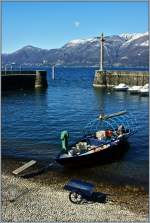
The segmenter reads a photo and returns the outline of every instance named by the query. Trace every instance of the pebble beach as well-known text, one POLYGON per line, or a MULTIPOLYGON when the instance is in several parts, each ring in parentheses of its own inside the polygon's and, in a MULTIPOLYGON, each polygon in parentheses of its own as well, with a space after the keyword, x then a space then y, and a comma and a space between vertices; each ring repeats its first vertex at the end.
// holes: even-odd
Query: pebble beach
POLYGON ((2 205, 1 222, 74 222, 107 222, 111 221, 116 222, 134 221, 139 222, 148 222, 148 198, 149 200, 148 192, 142 187, 129 186, 128 184, 116 185, 107 181, 97 180, 97 177, 91 179, 88 175, 84 175, 84 171, 72 172, 66 172, 61 169, 57 171, 53 168, 40 175, 35 176, 27 179, 19 177, 13 176, 12 171, 22 165, 21 161, 6 159, 2 159, 2 176, 1 180, 2 184, 2 205), (94 203, 90 202, 81 204, 79 205, 71 203, 68 196, 69 192, 64 189, 64 185, 72 178, 81 179, 85 181, 95 183, 95 191, 103 192, 107 194, 107 203, 94 203))

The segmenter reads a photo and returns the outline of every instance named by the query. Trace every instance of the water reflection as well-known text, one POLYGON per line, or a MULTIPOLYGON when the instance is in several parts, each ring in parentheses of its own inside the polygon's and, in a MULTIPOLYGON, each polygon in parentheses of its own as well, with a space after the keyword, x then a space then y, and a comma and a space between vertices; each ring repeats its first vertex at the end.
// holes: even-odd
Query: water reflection
POLYGON ((105 88, 94 88, 94 93, 96 97, 98 107, 99 107, 100 114, 105 114, 105 100, 106 102, 105 97, 107 93, 107 89, 105 88))

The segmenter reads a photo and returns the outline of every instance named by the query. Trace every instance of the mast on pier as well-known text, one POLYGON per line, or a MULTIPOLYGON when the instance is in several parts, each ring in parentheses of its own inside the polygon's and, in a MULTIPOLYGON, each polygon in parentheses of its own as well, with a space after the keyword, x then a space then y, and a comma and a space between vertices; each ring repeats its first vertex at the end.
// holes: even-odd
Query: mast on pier
POLYGON ((100 39, 100 71, 103 71, 103 67, 104 57, 104 42, 105 40, 102 32, 100 39))

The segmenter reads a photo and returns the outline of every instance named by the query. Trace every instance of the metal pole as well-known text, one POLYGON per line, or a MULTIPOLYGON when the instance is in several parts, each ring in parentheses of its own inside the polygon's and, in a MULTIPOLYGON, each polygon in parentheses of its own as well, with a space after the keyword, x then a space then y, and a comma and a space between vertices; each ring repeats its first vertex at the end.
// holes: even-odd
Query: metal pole
POLYGON ((52 69, 52 80, 56 79, 55 78, 55 66, 53 64, 52 69))
POLYGON ((103 44, 105 40, 104 41, 103 33, 101 34, 100 43, 100 47, 101 45, 100 50, 100 70, 103 71, 103 67, 104 55, 104 48, 103 50, 104 45, 103 47, 104 44, 103 44))

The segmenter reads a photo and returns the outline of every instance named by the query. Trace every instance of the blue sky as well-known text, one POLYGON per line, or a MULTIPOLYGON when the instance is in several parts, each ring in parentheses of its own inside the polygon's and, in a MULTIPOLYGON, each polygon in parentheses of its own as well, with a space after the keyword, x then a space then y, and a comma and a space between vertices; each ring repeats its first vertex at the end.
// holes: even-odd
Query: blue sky
POLYGON ((112 35, 126 33, 144 32, 148 31, 148 2, 74 2, 24 2, 3 2, 2 7, 2 51, 6 53, 10 53, 26 45, 31 45, 46 49, 58 48, 62 46, 67 42, 74 39, 85 38, 90 38, 99 35, 102 31, 106 35, 112 35))

